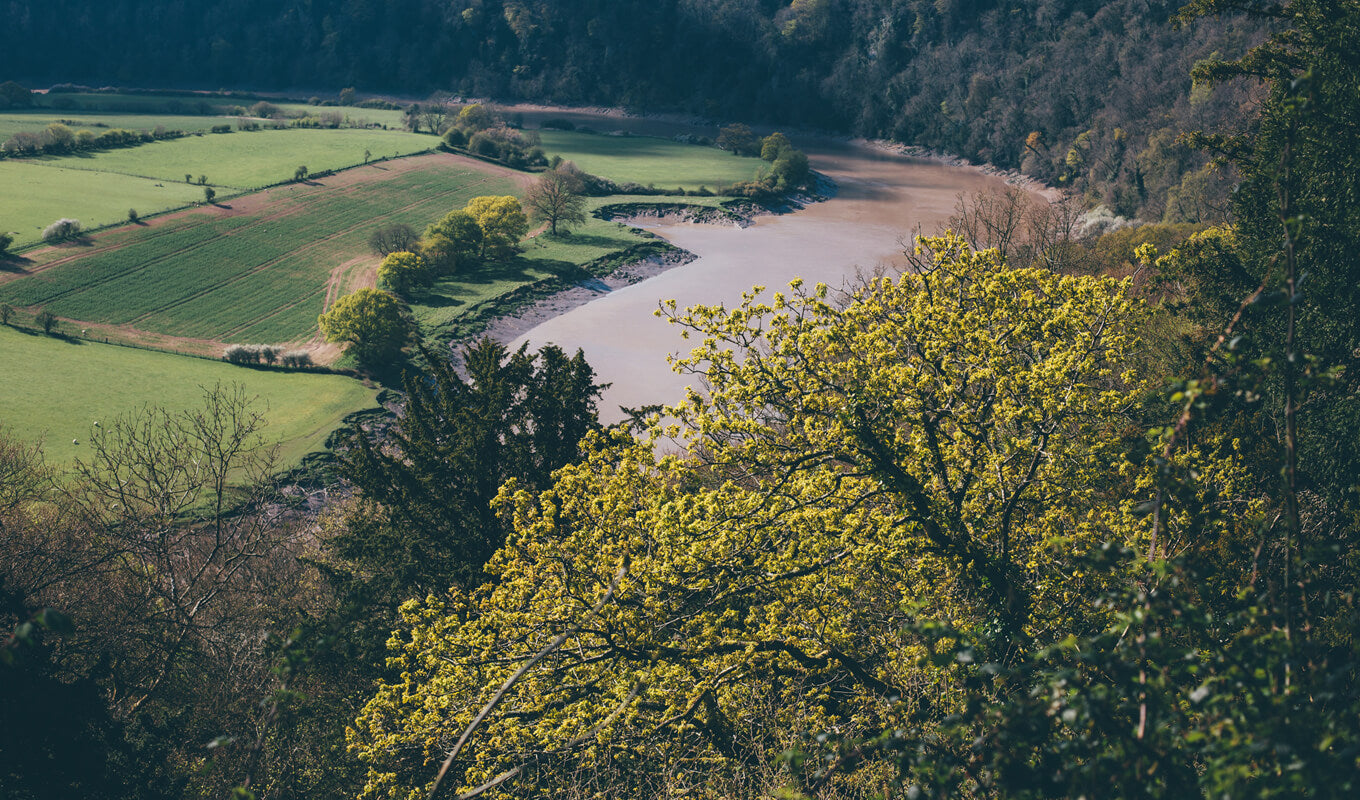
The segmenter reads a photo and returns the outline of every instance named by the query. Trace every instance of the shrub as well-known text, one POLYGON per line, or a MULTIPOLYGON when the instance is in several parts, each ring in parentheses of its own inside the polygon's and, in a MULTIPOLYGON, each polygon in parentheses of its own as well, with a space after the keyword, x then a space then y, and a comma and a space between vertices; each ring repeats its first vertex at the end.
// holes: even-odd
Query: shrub
POLYGON ((129 208, 127 214, 127 218, 130 223, 137 223, 139 220, 139 214, 135 208, 129 208))
POLYGON ((272 345, 262 345, 258 347, 259 358, 266 364, 272 365, 277 361, 282 349, 272 345))
POLYGON ((7 304, 0 304, 0 324, 8 325, 13 314, 13 308, 7 304))
POLYGON ((286 367, 297 368, 304 368, 312 365, 312 361, 310 353, 304 350, 295 350, 282 353, 280 357, 281 364, 286 367))
POLYGON ((45 334, 51 334, 58 326, 58 318, 49 311, 43 310, 36 315, 34 319, 35 324, 42 328, 45 334))
POLYGON ((213 203, 215 198, 216 192, 212 187, 205 187, 204 192, 205 202, 209 203, 213 203))
POLYGON ((43 240, 49 242, 59 242, 80 235, 82 228, 80 221, 72 218, 63 218, 56 221, 45 228, 42 235, 43 240))
POLYGON ((222 358, 230 363, 239 364, 255 363, 257 356, 249 347, 237 344, 234 344, 227 347, 222 358))
POLYGON ((211 132, 216 134, 221 133, 229 133, 233 130, 231 124, 221 124, 219 125, 215 125, 211 127, 211 132))
POLYGON ((5 256, 9 247, 12 243, 14 238, 12 234, 0 232, 0 257, 5 256))

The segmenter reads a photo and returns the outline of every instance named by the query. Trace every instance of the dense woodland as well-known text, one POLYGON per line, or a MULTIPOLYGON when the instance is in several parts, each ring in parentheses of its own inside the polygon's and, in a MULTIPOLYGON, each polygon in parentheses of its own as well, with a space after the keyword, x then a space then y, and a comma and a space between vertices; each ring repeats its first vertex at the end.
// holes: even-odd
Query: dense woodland
MULTIPOLYGON (((1201 62, 1194 77, 1232 100, 1259 91, 1260 104, 1227 135, 1197 134, 1191 143, 1229 162, 1236 185, 1223 225, 1157 223, 1074 240, 1064 208, 1033 205, 1023 192, 962 198, 951 234, 918 242, 913 271, 865 280, 846 297, 810 285, 751 295, 739 308, 661 309, 696 345, 676 366, 702 377, 710 392, 605 431, 594 421, 598 389, 586 360, 555 350, 510 352, 488 341, 466 349, 460 372, 429 352, 416 353, 397 420, 351 429, 336 467, 347 482, 317 517, 290 482, 273 481, 250 406, 230 391, 211 391, 197 414, 145 414, 107 423, 77 474, 50 481, 37 449, 0 437, 0 608, 8 633, 0 661, 0 782, 13 797, 603 797, 1351 798, 1360 790, 1360 494, 1360 291, 1354 257, 1360 243, 1360 3, 1336 0, 1259 4, 1198 0, 1181 13, 1201 31, 1235 26, 1218 15, 1247 6, 1260 16, 1245 29, 1280 29, 1243 58, 1201 62), (234 490, 228 474, 258 477, 234 490)), ((720 27, 743 46, 798 36, 803 16, 835 4, 797 3, 789 10, 742 5, 720 27), (740 36, 740 19, 776 21, 775 34, 740 36)), ((634 14, 689 36, 686 12, 660 2, 634 14)), ((530 16, 478 17, 458 24, 534 31, 530 16)), ((548 73, 480 67, 522 90, 548 73)), ((430 68, 414 25, 402 54, 430 68)), ((939 26, 930 33, 959 44, 980 33, 939 26)), ((1125 18, 1115 49, 1140 41, 1125 18)))
POLYGON ((93 85, 163 86, 169 75, 184 88, 217 87, 335 93, 344 87, 409 96, 447 90, 471 96, 688 111, 716 119, 801 125, 892 139, 1018 169, 1052 183, 1072 184, 1130 217, 1197 221, 1222 218, 1226 183, 1209 174, 1197 174, 1206 159, 1174 141, 1185 130, 1242 126, 1258 87, 1245 83, 1212 93, 1191 86, 1189 71, 1202 58, 1238 56, 1272 26, 1260 18, 1226 15, 1172 26, 1179 0, 709 0, 454 0, 329 0, 265 3, 232 0, 207 6, 170 0, 131 0, 96 4, 59 0, 0 5, 6 24, 0 30, 0 75, 45 85, 69 81, 93 85))

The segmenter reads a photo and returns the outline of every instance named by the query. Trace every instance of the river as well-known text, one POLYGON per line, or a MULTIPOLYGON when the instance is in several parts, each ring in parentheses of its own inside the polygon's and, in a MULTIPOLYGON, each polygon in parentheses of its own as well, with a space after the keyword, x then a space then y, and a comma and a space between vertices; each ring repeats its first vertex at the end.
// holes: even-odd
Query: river
MULTIPOLYGON (((906 158, 870 145, 794 136, 794 144, 809 153, 812 167, 837 183, 836 196, 789 214, 761 216, 749 227, 679 223, 650 224, 647 228, 699 258, 632 286, 617 289, 538 325, 513 342, 514 348, 527 341, 533 349, 552 342, 572 353, 581 348, 602 382, 610 383, 600 403, 601 420, 607 423, 624 418, 618 408, 679 401, 692 378, 672 373, 666 356, 688 350, 678 328, 653 315, 661 301, 674 298, 681 307, 701 304, 734 306, 753 285, 767 286, 767 295, 797 277, 839 288, 853 281, 858 271, 903 264, 902 247, 916 229, 931 234, 947 221, 960 193, 1000 187, 1002 182, 973 168, 950 166, 906 158)), ((628 119, 611 119, 615 127, 625 127, 628 119)))

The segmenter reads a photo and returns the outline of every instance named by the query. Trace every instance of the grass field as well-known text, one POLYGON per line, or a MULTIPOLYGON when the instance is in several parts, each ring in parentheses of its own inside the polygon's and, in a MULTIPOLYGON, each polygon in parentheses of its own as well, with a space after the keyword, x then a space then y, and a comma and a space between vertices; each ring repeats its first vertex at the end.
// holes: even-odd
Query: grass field
POLYGON ((354 129, 288 129, 196 136, 150 143, 141 146, 67 156, 41 158, 38 163, 184 182, 184 175, 206 176, 210 185, 226 189, 247 190, 290 180, 298 166, 306 166, 314 173, 363 163, 365 149, 375 158, 405 155, 431 149, 439 143, 433 137, 397 131, 354 129))
MULTIPOLYGON (((238 109, 248 110, 257 100, 196 93, 169 95, 110 94, 102 93, 60 93, 37 96, 36 101, 46 114, 54 118, 63 117, 69 118, 97 113, 131 115, 141 117, 182 117, 193 114, 202 120, 220 116, 234 119, 239 116, 238 109)), ((267 100, 290 117, 336 111, 356 121, 400 127, 403 114, 401 110, 370 109, 353 106, 314 106, 308 103, 293 103, 267 100)))
POLYGON ((263 433, 270 439, 283 440, 283 466, 293 466, 307 453, 318 449, 347 413, 376 405, 375 391, 345 376, 273 372, 237 367, 221 362, 92 343, 74 343, 0 326, 0 363, 5 364, 5 380, 0 382, 0 421, 12 432, 44 442, 49 463, 67 464, 86 451, 71 442, 87 440, 93 421, 108 420, 151 403, 174 411, 199 405, 203 388, 222 383, 239 383, 268 408, 269 425, 263 433))
POLYGON ((702 186, 715 190, 721 186, 753 178, 766 164, 758 158, 739 157, 716 148, 684 144, 660 138, 615 136, 541 129, 542 146, 546 153, 572 161, 583 170, 619 182, 629 182, 666 188, 698 189, 702 186))
POLYGON ((126 220, 129 208, 135 208, 142 215, 182 207, 203 198, 203 188, 174 183, 111 173, 99 173, 15 160, 0 161, 0 230, 16 233, 15 246, 20 247, 39 242, 43 228, 61 217, 72 217, 80 220, 88 229, 126 220))
POLYGON ((260 208, 249 213, 216 209, 165 218, 148 227, 122 229, 101 236, 86 256, 73 246, 44 251, 25 267, 36 274, 0 283, 0 301, 18 307, 39 307, 65 318, 201 340, 274 343, 306 340, 316 332, 316 320, 329 297, 349 291, 347 271, 377 265, 366 243, 371 230, 384 224, 405 223, 419 230, 476 195, 513 193, 516 185, 501 172, 453 156, 433 156, 414 162, 403 161, 374 165, 305 186, 282 187, 253 200, 260 208), (44 266, 74 254, 78 257, 44 270, 44 266))
POLYGON ((113 112, 44 110, 10 111, 0 112, 0 143, 19 131, 40 132, 48 125, 55 122, 61 122, 75 131, 87 128, 96 134, 114 128, 142 131, 153 130, 158 126, 163 126, 168 130, 180 130, 190 133, 210 130, 214 125, 235 124, 235 117, 175 115, 147 115, 113 112))

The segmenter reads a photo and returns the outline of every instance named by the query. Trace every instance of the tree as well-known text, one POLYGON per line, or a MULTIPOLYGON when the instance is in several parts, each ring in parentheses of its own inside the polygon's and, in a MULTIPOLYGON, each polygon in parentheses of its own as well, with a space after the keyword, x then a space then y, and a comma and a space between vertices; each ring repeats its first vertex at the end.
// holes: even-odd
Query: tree
POLYGON ((13 307, 6 303, 0 304, 0 324, 8 325, 9 324, 13 314, 13 307))
POLYGON ((551 235, 557 235, 559 224, 585 224, 584 199, 580 193, 580 182, 571 174, 553 170, 544 173, 524 194, 524 204, 530 218, 536 221, 549 223, 551 235))
POLYGON ((792 150, 792 144, 786 136, 779 132, 775 132, 761 140, 760 156, 764 161, 773 162, 786 150, 792 150))
POLYGON ((740 156, 761 154, 761 141, 751 130, 747 125, 738 123, 721 128, 716 143, 718 147, 740 156))
POLYGON ((52 223, 44 229, 42 236, 43 240, 49 242, 57 242, 77 237, 82 233, 82 225, 79 220, 71 218, 62 218, 52 223))
POLYGON ((308 168, 305 166, 300 166, 295 170, 294 177, 294 181, 304 181, 307 177, 309 173, 308 168))
POLYGON ((11 80, 0 83, 0 107, 17 108, 24 108, 31 107, 33 103, 33 92, 11 80))
POLYGON ((370 247, 380 256, 385 257, 395 252, 412 252, 416 246, 418 239, 414 230, 408 225, 400 223, 396 223, 388 225, 381 226, 373 231, 369 238, 370 247))
POLYGON ((42 328, 44 333, 50 335, 57 327, 59 323, 59 319, 49 311, 43 310, 36 314, 34 320, 35 324, 42 328))
POLYGON ((456 269, 468 269, 477 262, 483 251, 484 233, 476 219, 465 210, 454 210, 426 229, 420 241, 420 250, 438 274, 452 274, 456 269))
POLYGON ((410 327, 397 300, 383 291, 365 288, 340 298, 329 311, 319 316, 318 324, 327 341, 348 343, 350 351, 360 363, 366 366, 378 366, 397 358, 409 335, 410 327))
POLYGON ((482 196, 471 199, 464 209, 476 222, 482 233, 481 257, 492 260, 504 259, 514 253, 520 240, 528 231, 528 221, 517 198, 513 196, 482 196))
POLYGON ((384 258, 377 271, 377 284, 379 289, 404 297, 412 288, 430 285, 433 276, 428 265, 421 256, 411 252, 394 252, 384 258))
POLYGON ((482 104, 478 103, 473 103, 462 108, 459 112, 456 123, 458 127, 470 132, 475 132, 494 127, 500 123, 500 119, 496 113, 482 104))
POLYGON ((338 101, 341 106, 354 106, 356 98, 356 90, 352 87, 346 87, 339 92, 338 101))
POLYGON ((1133 386, 1121 378, 1141 312, 1126 296, 1129 283, 1005 267, 992 252, 974 253, 956 238, 923 241, 934 257, 930 272, 870 281, 841 308, 828 301, 825 286, 760 300, 753 291, 737 309, 663 310, 699 343, 676 367, 703 380, 706 391, 645 421, 640 440, 617 431, 590 440, 585 462, 558 470, 550 492, 503 491, 500 504, 516 529, 488 567, 494 581, 476 593, 456 592, 403 606, 404 629, 393 641, 401 682, 384 683, 356 723, 356 745, 370 765, 369 796, 416 797, 440 788, 465 792, 521 780, 525 794, 554 795, 581 783, 612 796, 661 796, 701 776, 716 796, 745 796, 771 791, 775 778, 762 767, 795 742, 793 730, 857 729, 877 719, 940 719, 949 713, 947 676, 920 665, 924 645, 903 630, 913 618, 949 619, 993 635, 987 655, 1006 665, 1071 630, 1098 624, 1099 612, 1080 601, 1108 584, 1110 573, 1072 570, 1076 555, 1141 535, 1130 506, 1108 500, 1110 490, 1131 480, 1114 457, 1133 386))
POLYGON ((8 249, 14 240, 14 236, 10 233, 4 232, 0 232, 0 258, 5 257, 8 253, 8 249))
POLYGON ((210 204, 214 202, 216 194, 215 188, 209 187, 204 187, 204 196, 205 202, 210 204))
POLYGON ((351 446, 341 459, 341 471, 360 491, 361 503, 328 548, 353 568, 353 575, 391 607, 407 598, 458 586, 470 588, 484 581, 482 566, 503 542, 507 527, 497 519, 491 504, 503 483, 512 479, 534 489, 548 488, 552 472, 578 458, 580 440, 597 426, 595 405, 600 389, 580 350, 571 358, 552 344, 530 354, 525 345, 514 352, 487 338, 461 352, 466 378, 441 356, 425 353, 428 373, 406 378, 407 401, 397 425, 380 436, 357 428, 350 433, 351 446))

